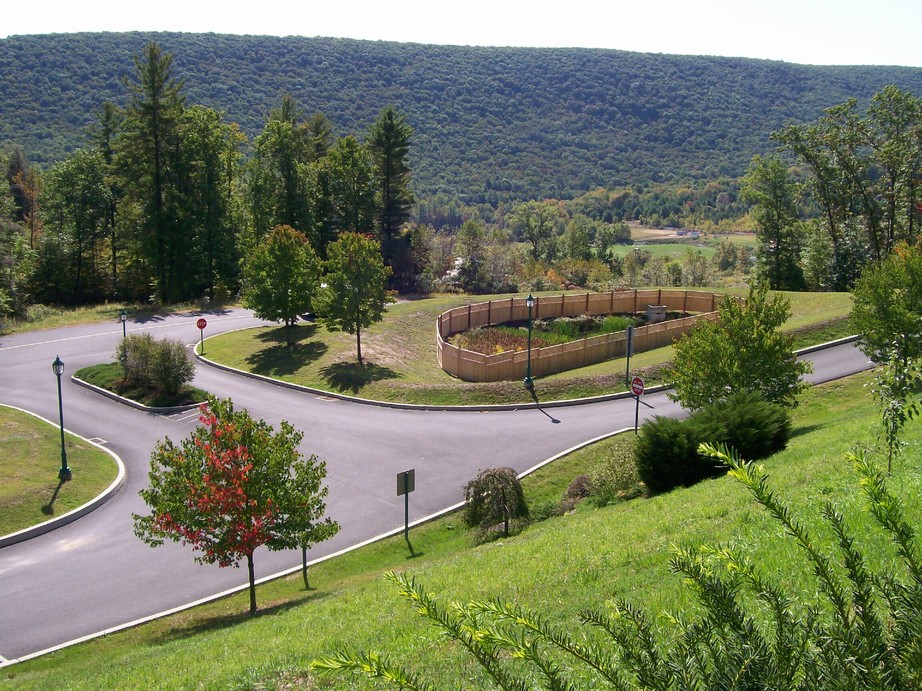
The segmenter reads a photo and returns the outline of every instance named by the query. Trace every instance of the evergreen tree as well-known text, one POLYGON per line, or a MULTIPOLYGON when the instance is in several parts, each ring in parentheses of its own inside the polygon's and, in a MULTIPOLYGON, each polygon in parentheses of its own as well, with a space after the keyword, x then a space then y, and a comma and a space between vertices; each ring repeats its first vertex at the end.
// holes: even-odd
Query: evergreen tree
POLYGON ((377 201, 379 212, 379 231, 387 259, 391 258, 390 244, 396 238, 401 227, 409 218, 414 196, 410 186, 411 172, 407 161, 412 133, 412 129, 393 107, 387 107, 379 115, 369 132, 367 146, 374 165, 377 188, 377 201))
POLYGON ((183 210, 177 206, 175 196, 175 171, 170 168, 170 155, 177 145, 177 128, 184 106, 183 83, 173 78, 172 55, 163 52, 156 43, 151 42, 135 60, 135 73, 125 82, 129 92, 129 101, 119 147, 119 164, 126 193, 141 207, 141 226, 135 240, 138 252, 156 286, 157 297, 166 304, 184 296, 183 283, 189 250, 180 220, 183 210))

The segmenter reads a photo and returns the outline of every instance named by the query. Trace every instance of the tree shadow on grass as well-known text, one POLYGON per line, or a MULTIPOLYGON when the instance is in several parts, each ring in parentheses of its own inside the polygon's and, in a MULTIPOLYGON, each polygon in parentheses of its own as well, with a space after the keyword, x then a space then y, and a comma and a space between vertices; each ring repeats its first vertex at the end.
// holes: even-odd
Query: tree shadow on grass
POLYGON ((331 388, 342 393, 349 392, 356 395, 363 387, 375 381, 398 378, 398 373, 389 368, 380 366, 367 362, 363 365, 356 362, 341 362, 327 366, 321 370, 322 376, 328 381, 331 388))
POLYGON ((309 341, 316 332, 316 325, 306 325, 291 329, 291 345, 286 345, 285 326, 258 335, 258 339, 267 345, 259 351, 247 357, 246 361, 253 369, 255 373, 267 376, 293 374, 306 365, 319 359, 327 350, 327 346, 319 341, 309 341))
POLYGON ((802 426, 793 427, 789 435, 789 438, 792 439, 796 437, 804 435, 823 429, 824 425, 806 425, 802 426))
MULTIPOLYGON (((264 607, 259 608, 252 616, 247 609, 235 613, 219 615, 184 625, 173 626, 168 631, 164 631, 158 638, 161 643, 186 639, 207 632, 211 632, 233 627, 251 620, 257 617, 281 613, 310 602, 323 600, 330 597, 331 593, 313 590, 309 592, 302 591, 289 600, 264 607)), ((246 598, 241 601, 241 607, 248 608, 248 591, 243 590, 240 597, 246 598)))

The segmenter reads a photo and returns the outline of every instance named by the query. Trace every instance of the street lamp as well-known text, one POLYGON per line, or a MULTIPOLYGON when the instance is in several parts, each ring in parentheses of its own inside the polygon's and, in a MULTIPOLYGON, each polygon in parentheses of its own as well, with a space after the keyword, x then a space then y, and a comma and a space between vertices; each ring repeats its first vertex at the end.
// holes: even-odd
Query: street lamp
POLYGON ((532 311, 535 305, 535 298, 531 294, 525 299, 525 304, 528 309, 528 324, 527 347, 527 361, 526 376, 523 383, 526 389, 530 392, 534 390, 534 385, 532 377, 531 360, 532 319, 532 311))
POLYGON ((123 338, 127 337, 126 336, 126 330, 127 314, 124 308, 120 313, 120 319, 123 329, 123 338))
POLYGON ((67 462, 64 431, 61 379, 64 369, 64 364, 57 355, 55 360, 52 364, 52 368, 57 380, 61 444, 61 467, 59 473, 59 479, 63 481, 68 481, 72 479, 72 472, 68 466, 67 462))

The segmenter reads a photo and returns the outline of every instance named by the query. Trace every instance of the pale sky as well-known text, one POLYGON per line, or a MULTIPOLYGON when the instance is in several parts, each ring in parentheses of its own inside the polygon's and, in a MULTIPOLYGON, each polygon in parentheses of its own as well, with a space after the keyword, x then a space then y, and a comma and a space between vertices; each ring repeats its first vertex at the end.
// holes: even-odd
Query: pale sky
POLYGON ((317 36, 454 45, 607 48, 641 52, 762 58, 807 64, 840 65, 898 65, 922 67, 922 0, 697 0, 575 0, 512 2, 479 0, 445 3, 429 0, 328 1, 246 0, 240 3, 208 0, 162 0, 152 3, 123 0, 46 0, 33 8, 26 3, 2 13, 0 36, 88 31, 165 31, 313 37, 317 36))

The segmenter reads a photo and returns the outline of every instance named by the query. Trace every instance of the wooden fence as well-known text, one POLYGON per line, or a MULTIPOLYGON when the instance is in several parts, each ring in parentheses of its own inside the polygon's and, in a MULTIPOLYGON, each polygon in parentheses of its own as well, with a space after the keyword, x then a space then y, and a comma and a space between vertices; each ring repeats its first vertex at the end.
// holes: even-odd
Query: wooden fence
MULTIPOLYGON (((665 305, 670 311, 684 313, 685 317, 633 329, 633 353, 641 352, 669 345, 688 330, 700 319, 716 319, 720 296, 711 292, 653 289, 536 297, 532 313, 532 319, 549 319, 582 315, 623 314, 645 312, 648 305, 665 305)), ((437 351, 439 363, 444 371, 463 380, 476 382, 511 381, 523 378, 526 372, 528 354, 526 350, 487 355, 459 348, 446 341, 451 335, 477 327, 527 320, 529 315, 524 298, 516 297, 458 307, 439 315, 436 326, 437 351)), ((531 348, 532 375, 536 377, 581 367, 626 355, 627 335, 624 331, 542 348, 531 348)))

